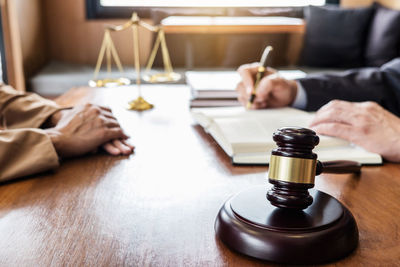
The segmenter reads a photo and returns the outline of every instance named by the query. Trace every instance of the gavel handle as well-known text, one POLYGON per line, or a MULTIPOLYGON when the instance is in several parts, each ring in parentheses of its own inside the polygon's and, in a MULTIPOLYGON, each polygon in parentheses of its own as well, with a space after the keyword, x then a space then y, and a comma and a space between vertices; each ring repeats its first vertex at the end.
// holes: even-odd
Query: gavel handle
POLYGON ((354 173, 360 173, 361 169, 361 164, 357 162, 353 161, 342 160, 339 160, 335 161, 330 161, 322 162, 318 161, 317 164, 316 171, 316 175, 318 175, 322 173, 333 173, 337 174, 354 173))

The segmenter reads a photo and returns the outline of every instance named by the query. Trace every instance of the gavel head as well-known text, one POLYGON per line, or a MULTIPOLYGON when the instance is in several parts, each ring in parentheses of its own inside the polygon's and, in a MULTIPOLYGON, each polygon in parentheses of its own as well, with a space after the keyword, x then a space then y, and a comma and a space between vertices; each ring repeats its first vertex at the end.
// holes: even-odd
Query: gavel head
POLYGON ((311 151, 319 142, 319 138, 314 131, 305 128, 291 127, 285 127, 277 130, 273 135, 273 139, 276 143, 278 147, 272 151, 269 168, 269 182, 273 184, 273 188, 267 192, 267 199, 275 206, 281 208, 299 210, 307 208, 313 201, 312 196, 309 195, 308 190, 313 187, 316 173, 317 159, 317 155, 311 151))

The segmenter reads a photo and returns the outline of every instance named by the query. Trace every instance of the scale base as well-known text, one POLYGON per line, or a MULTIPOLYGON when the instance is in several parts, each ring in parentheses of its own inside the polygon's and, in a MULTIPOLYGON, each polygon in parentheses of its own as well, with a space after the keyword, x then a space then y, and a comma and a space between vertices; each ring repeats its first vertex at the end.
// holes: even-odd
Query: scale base
POLYGON ((172 82, 176 82, 180 80, 181 79, 181 75, 179 73, 171 72, 166 72, 164 73, 159 73, 151 75, 149 74, 143 76, 143 80, 150 83, 157 83, 172 82))
POLYGON ((114 79, 108 78, 108 79, 90 80, 89 83, 88 83, 90 87, 112 87, 128 85, 130 84, 130 80, 126 78, 120 78, 114 79))
POLYGON ((218 237, 231 249, 251 257, 273 262, 291 264, 317 264, 330 262, 345 257, 357 247, 358 241, 358 231, 356 222, 349 210, 333 197, 317 190, 309 190, 314 200, 312 204, 304 211, 287 210, 274 207, 266 198, 266 189, 264 185, 241 192, 227 201, 220 210, 215 222, 215 230, 218 237))
POLYGON ((128 103, 127 109, 130 110, 143 111, 151 109, 155 106, 151 104, 146 101, 143 97, 139 96, 138 98, 128 103))

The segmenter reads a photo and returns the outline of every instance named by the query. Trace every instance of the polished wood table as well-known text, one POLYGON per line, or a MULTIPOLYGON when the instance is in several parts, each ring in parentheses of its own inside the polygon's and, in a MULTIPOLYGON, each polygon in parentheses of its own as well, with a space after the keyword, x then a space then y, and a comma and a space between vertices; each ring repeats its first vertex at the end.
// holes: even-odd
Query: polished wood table
MULTIPOLYGON (((232 166, 230 160, 209 136, 193 122, 189 112, 189 88, 180 85, 158 86, 143 86, 144 97, 156 107, 152 110, 140 113, 124 109, 127 101, 137 96, 136 87, 95 89, 91 88, 74 88, 58 99, 59 104, 70 105, 87 101, 110 106, 136 147, 135 155, 114 157, 101 153, 63 161, 60 168, 55 171, 0 185, 0 266, 227 266, 251 266, 274 265, 237 254, 227 249, 214 234, 214 220, 222 204, 235 193, 254 186, 265 185, 267 190, 267 167, 232 166)), ((334 196, 350 209, 357 220, 360 236, 359 246, 353 254, 330 265, 335 266, 395 266, 400 264, 400 164, 386 164, 380 167, 363 167, 361 176, 343 175, 324 175, 317 177, 316 188, 334 196)))

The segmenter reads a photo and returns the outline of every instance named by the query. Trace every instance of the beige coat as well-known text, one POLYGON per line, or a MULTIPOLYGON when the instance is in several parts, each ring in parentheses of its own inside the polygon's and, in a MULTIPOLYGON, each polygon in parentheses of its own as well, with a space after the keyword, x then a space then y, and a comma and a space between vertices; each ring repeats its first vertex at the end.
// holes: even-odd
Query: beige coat
POLYGON ((61 109, 53 102, 42 98, 38 95, 18 92, 8 86, 0 86, 0 181, 3 181, 40 172, 54 168, 59 165, 58 157, 54 147, 50 139, 40 127, 54 113, 61 109))

